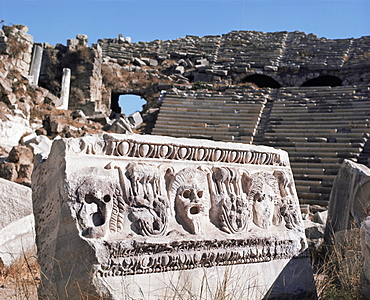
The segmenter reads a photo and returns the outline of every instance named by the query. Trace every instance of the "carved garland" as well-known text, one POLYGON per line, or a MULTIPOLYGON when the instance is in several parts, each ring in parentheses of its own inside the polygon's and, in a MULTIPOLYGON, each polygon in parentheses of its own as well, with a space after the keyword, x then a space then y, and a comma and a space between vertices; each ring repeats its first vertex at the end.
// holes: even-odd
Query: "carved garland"
POLYGON ((208 267, 239 264, 245 264, 262 262, 266 262, 277 259, 284 259, 293 257, 296 253, 297 241, 289 240, 282 240, 260 239, 256 238, 254 239, 211 241, 188 241, 174 242, 167 244, 150 244, 134 242, 131 248, 127 248, 119 242, 111 243, 105 242, 105 245, 108 249, 110 256, 106 264, 102 264, 98 274, 105 277, 110 276, 119 276, 149 273, 156 273, 168 271, 191 269, 202 267, 208 267))

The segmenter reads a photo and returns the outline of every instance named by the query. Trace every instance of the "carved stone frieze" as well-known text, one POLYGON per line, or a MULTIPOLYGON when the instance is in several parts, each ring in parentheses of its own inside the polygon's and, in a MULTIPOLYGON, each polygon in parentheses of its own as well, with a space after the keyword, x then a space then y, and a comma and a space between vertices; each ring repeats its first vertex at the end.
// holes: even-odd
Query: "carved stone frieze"
MULTIPOLYGON (((204 141, 199 146, 196 140, 162 137, 126 135, 100 135, 74 139, 66 139, 54 142, 49 158, 35 169, 38 179, 44 182, 58 179, 56 184, 43 184, 43 186, 56 186, 52 203, 41 189, 35 192, 35 207, 44 213, 37 218, 42 226, 54 226, 47 221, 51 203, 55 208, 50 214, 63 217, 56 227, 64 238, 68 236, 65 232, 72 234, 69 239, 79 243, 85 253, 93 252, 95 256, 89 256, 96 278, 103 278, 196 269, 202 267, 210 268, 220 266, 258 263, 290 258, 299 254, 307 246, 293 179, 286 152, 272 148, 241 144, 204 141), (60 169, 52 165, 55 160, 60 169)), ((58 249, 74 248, 68 244, 51 246, 40 252, 47 262, 41 266, 46 276, 55 276, 63 281, 65 277, 59 277, 50 271, 55 262, 46 258, 50 256, 61 262, 66 259, 58 249)), ((38 238, 39 246, 57 243, 58 239, 42 235, 38 238)))

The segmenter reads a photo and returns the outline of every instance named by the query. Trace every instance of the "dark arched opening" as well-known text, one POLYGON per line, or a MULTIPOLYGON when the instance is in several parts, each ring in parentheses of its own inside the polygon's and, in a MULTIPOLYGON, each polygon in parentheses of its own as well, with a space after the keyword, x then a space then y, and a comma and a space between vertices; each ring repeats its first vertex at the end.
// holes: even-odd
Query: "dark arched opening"
POLYGON ((324 86, 332 86, 330 87, 341 86, 342 84, 342 80, 339 78, 335 76, 326 75, 324 76, 320 76, 309 80, 305 82, 300 86, 305 87, 324 86))
POLYGON ((245 83, 250 82, 248 83, 253 83, 259 87, 262 88, 267 88, 265 87, 274 88, 280 88, 281 86, 277 81, 270 77, 265 75, 258 74, 254 74, 254 75, 247 76, 242 82, 245 83))

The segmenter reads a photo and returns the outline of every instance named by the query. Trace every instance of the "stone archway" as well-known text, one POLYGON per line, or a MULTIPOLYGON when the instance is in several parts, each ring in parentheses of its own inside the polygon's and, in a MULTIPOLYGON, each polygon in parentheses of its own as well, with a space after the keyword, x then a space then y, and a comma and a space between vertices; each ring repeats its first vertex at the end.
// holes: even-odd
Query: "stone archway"
POLYGON ((254 74, 246 77, 242 80, 242 83, 248 83, 246 82, 253 83, 259 87, 262 88, 267 88, 265 87, 274 88, 278 88, 282 87, 281 84, 271 77, 266 75, 258 74, 254 74))
POLYGON ((143 111, 142 106, 146 104, 147 100, 137 93, 111 91, 111 95, 110 108, 112 113, 113 113, 129 115, 133 112, 127 111, 125 111, 124 107, 128 107, 121 102, 125 100, 121 98, 124 96, 133 96, 128 100, 135 101, 136 101, 136 99, 133 99, 137 97, 137 99, 138 100, 143 99, 143 101, 139 102, 135 107, 135 103, 131 103, 133 104, 130 108, 138 107, 134 110, 141 111, 143 111))
POLYGON ((342 80, 338 77, 330 75, 325 75, 317 77, 307 80, 300 86, 305 87, 324 86, 332 86, 330 87, 341 86, 342 84, 342 80))

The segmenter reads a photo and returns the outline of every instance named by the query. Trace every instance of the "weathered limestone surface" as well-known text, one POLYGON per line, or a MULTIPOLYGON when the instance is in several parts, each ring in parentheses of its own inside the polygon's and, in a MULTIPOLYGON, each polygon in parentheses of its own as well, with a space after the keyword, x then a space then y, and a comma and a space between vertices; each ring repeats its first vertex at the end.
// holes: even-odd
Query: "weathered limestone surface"
POLYGON ((30 251, 36 253, 34 221, 32 206, 32 200, 31 189, 22 185, 14 183, 4 179, 0 178, 0 209, 1 213, 0 224, 0 260, 3 264, 8 266, 19 257, 30 251))
POLYGON ((334 182, 330 196, 327 223, 325 231, 325 241, 328 243, 332 243, 332 237, 336 232, 346 230, 350 228, 352 221, 358 227, 360 227, 362 222, 369 214, 370 200, 369 202, 370 188, 370 169, 364 165, 355 163, 349 160, 345 160, 342 165, 334 182))
POLYGON ((116 135, 96 135, 75 139, 63 139, 54 141, 48 160, 37 163, 33 175, 33 199, 37 238, 38 256, 43 276, 39 291, 40 297, 79 299, 81 295, 117 299, 131 298, 160 299, 187 290, 199 294, 202 288, 205 296, 210 296, 221 288, 223 280, 229 278, 228 292, 234 289, 237 298, 260 299, 270 290, 273 295, 283 293, 296 295, 308 292, 312 281, 304 258, 291 259, 306 249, 306 240, 287 152, 268 147, 174 138, 158 136, 116 135), (291 279, 294 272, 301 275, 291 279))

